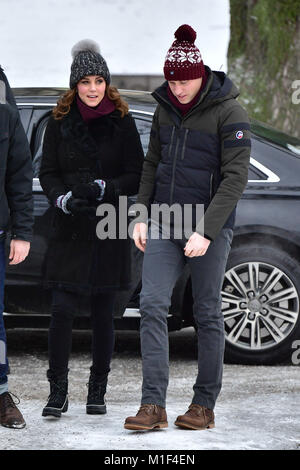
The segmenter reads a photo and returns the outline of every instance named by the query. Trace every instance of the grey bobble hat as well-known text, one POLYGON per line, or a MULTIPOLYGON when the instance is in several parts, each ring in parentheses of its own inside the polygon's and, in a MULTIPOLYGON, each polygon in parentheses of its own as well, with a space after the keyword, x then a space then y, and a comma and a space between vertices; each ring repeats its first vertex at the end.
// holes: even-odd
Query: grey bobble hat
POLYGON ((105 60, 100 53, 100 49, 98 45, 95 41, 88 39, 84 39, 75 44, 72 49, 71 53, 73 60, 71 67, 70 82, 70 88, 73 89, 76 85, 80 79, 81 79, 85 76, 92 75, 98 75, 102 76, 107 84, 110 84, 111 79, 109 70, 105 60))

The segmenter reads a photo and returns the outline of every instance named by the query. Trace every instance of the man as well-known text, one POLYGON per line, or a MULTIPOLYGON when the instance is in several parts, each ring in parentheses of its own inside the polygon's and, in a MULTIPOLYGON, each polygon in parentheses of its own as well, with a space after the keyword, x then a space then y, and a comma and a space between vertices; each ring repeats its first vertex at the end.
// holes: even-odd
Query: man
POLYGON ((8 390, 8 384, 7 375, 8 363, 6 349, 6 336, 3 318, 4 300, 5 256, 5 237, 10 225, 11 240, 9 257, 10 265, 15 265, 23 261, 29 253, 33 222, 32 211, 33 206, 32 195, 32 168, 30 152, 25 133, 21 123, 17 107, 6 77, 0 66, 0 198, 0 422, 2 426, 13 428, 23 428, 25 424, 24 418, 16 406, 8 390))
POLYGON ((198 374, 194 387, 194 396, 187 412, 177 418, 175 424, 180 427, 192 429, 214 428, 214 406, 221 388, 224 346, 224 327, 221 309, 221 290, 232 239, 236 205, 247 183, 250 148, 250 127, 247 114, 237 101, 238 90, 223 72, 212 72, 209 67, 204 66, 199 49, 195 46, 196 32, 188 25, 182 25, 175 33, 176 38, 168 52, 164 66, 164 74, 167 81, 152 94, 159 104, 154 115, 148 152, 145 161, 139 191, 138 202, 149 206, 152 201, 156 204, 192 204, 194 217, 196 204, 204 204, 204 231, 201 230, 201 220, 193 219, 192 234, 188 239, 174 237, 174 227, 168 240, 164 236, 164 227, 160 224, 153 224, 160 236, 146 238, 146 224, 142 222, 135 225, 133 236, 136 246, 145 252, 144 257, 142 287, 140 300, 141 325, 140 330, 143 367, 143 378, 141 406, 136 416, 127 417, 124 428, 149 430, 158 427, 167 427, 166 394, 169 376, 167 316, 173 288, 186 262, 190 267, 194 303, 193 310, 198 339, 198 374))

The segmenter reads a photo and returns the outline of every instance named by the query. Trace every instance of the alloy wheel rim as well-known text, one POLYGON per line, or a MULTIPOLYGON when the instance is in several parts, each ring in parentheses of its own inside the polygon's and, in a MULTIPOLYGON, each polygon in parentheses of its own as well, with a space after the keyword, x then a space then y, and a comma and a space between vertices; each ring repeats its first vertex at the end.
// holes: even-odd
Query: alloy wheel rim
POLYGON ((253 351, 257 351, 274 347, 287 338, 295 326, 299 315, 299 295, 293 282, 281 269, 273 265, 257 261, 242 263, 228 270, 225 274, 222 292, 222 311, 224 318, 225 335, 226 341, 237 347, 253 351))

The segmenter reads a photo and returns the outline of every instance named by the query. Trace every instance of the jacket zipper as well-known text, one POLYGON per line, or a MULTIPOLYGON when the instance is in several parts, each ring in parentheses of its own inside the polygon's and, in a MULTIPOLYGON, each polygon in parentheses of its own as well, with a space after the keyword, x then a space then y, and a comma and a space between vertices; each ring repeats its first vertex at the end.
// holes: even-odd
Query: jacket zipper
POLYGON ((168 158, 170 157, 171 153, 172 146, 174 135, 175 130, 175 126, 173 126, 171 137, 171 140, 168 154, 168 158))
POLYGON ((213 184, 213 173, 211 173, 210 178, 210 201, 212 200, 212 196, 213 184))
POLYGON ((182 151, 181 156, 181 160, 185 159, 184 158, 185 151, 186 141, 189 130, 190 129, 186 129, 184 139, 182 151))
MULTIPOLYGON (((177 139, 175 153, 174 157, 172 173, 172 177, 170 193, 170 205, 172 205, 174 189, 175 181, 175 174, 177 157, 178 149, 180 138, 177 134, 177 139)), ((179 134, 181 127, 182 129, 182 124, 179 129, 179 134)))

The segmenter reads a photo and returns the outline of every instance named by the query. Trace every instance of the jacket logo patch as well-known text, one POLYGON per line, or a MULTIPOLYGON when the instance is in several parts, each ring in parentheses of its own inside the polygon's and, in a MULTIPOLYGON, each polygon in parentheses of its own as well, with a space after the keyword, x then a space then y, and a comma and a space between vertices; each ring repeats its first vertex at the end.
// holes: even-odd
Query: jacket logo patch
POLYGON ((242 139, 244 134, 243 135, 243 131, 237 131, 236 134, 236 138, 238 139, 242 139))

